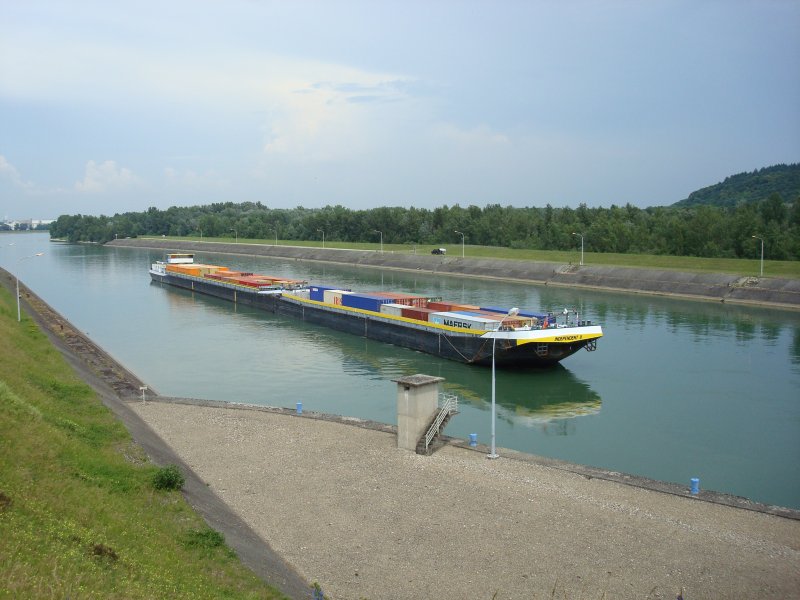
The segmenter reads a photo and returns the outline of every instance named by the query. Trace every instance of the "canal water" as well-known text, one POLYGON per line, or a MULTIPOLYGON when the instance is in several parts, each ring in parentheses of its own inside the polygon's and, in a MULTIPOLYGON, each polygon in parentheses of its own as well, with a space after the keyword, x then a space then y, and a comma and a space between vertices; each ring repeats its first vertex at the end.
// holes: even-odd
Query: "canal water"
MULTIPOLYGON (((497 371, 497 446, 687 485, 698 476, 702 487, 788 507, 800 508, 800 315, 796 312, 641 296, 344 267, 297 261, 198 253, 198 261, 360 290, 395 290, 438 296, 466 303, 558 311, 575 307, 583 318, 603 325, 605 334, 595 352, 581 351, 550 371, 497 371)), ((395 378, 416 372, 445 377, 444 389, 458 395, 462 411, 448 424, 446 434, 467 439, 474 432, 482 444, 490 441, 491 370, 469 366, 318 327, 150 282, 148 266, 162 255, 160 251, 53 243, 46 234, 0 234, 0 265, 15 274, 69 320, 161 394, 290 407, 301 401, 305 410, 353 416, 395 424, 395 378)))

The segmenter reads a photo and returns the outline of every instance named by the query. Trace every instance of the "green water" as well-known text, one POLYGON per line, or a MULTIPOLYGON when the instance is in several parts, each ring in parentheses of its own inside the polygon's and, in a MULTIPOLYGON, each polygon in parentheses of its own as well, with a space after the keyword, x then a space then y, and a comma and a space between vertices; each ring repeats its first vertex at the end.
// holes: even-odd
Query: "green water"
MULTIPOLYGON (((565 307, 579 309, 581 317, 603 324, 605 334, 595 352, 580 351, 554 370, 527 372, 497 370, 497 445, 504 447, 689 485, 690 477, 700 477, 702 487, 800 509, 800 314, 786 311, 455 278, 233 256, 198 254, 196 260, 361 290, 394 290, 425 293, 463 302, 558 311, 565 307)), ((46 234, 0 234, 0 264, 13 272, 101 346, 162 394, 292 407, 300 401, 305 409, 395 423, 395 377, 421 372, 446 378, 445 389, 458 395, 463 409, 447 426, 447 434, 464 438, 476 432, 481 443, 489 443, 491 370, 463 365, 287 319, 150 282, 147 269, 161 252, 132 249, 50 243, 46 234), (46 254, 31 260, 19 259, 41 251, 46 254)))

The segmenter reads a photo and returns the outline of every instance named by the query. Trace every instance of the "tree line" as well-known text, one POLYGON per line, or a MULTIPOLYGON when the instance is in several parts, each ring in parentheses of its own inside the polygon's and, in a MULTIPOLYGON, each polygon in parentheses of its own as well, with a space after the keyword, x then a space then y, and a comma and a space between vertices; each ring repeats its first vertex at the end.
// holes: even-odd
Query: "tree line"
POLYGON ((800 260, 800 196, 789 204, 776 192, 764 200, 727 207, 706 205, 639 208, 630 205, 591 209, 582 203, 578 208, 530 207, 520 208, 491 204, 484 207, 443 206, 434 209, 391 207, 382 207, 366 210, 352 210, 339 205, 315 209, 273 209, 259 203, 216 203, 205 206, 157 208, 111 216, 62 215, 50 226, 51 238, 102 243, 118 238, 152 235, 222 237, 270 240, 321 240, 348 242, 378 242, 381 234, 384 243, 433 245, 460 243, 462 233, 467 244, 545 250, 567 250, 575 248, 581 234, 588 252, 623 253, 732 258, 753 257, 756 240, 751 236, 764 238, 768 258, 775 260, 800 260))

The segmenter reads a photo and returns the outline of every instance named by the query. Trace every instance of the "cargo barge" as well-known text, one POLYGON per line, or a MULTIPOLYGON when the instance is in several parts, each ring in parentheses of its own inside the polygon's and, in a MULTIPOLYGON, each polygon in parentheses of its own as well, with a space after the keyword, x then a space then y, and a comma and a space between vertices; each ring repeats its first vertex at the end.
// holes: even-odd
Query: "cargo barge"
POLYGON ((540 367, 553 365, 582 349, 593 351, 603 334, 601 326, 580 320, 577 312, 565 310, 558 315, 497 307, 483 307, 447 302, 441 299, 402 293, 380 292, 360 293, 328 287, 310 285, 304 281, 233 271, 225 267, 195 263, 193 254, 171 253, 163 260, 152 264, 149 272, 152 280, 341 331, 469 364, 491 364, 493 355, 497 365, 540 367))

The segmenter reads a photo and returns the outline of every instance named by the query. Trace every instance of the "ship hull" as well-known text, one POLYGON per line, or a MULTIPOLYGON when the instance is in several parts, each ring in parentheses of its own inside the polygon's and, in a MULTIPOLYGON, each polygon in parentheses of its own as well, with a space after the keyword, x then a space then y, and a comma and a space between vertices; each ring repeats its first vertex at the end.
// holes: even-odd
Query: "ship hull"
MULTIPOLYGON (((572 335, 570 329, 551 330, 560 335, 542 335, 540 340, 493 338, 482 335, 451 331, 445 327, 439 327, 361 310, 350 309, 275 293, 265 294, 222 286, 215 282, 160 273, 150 270, 152 281, 177 287, 288 317, 335 330, 468 364, 490 365, 494 354, 496 366, 537 368, 552 366, 583 348, 593 349, 598 335, 592 335, 587 331, 572 335), (552 341, 557 337, 570 341, 552 341)), ((600 327, 590 328, 600 331, 600 327)))

